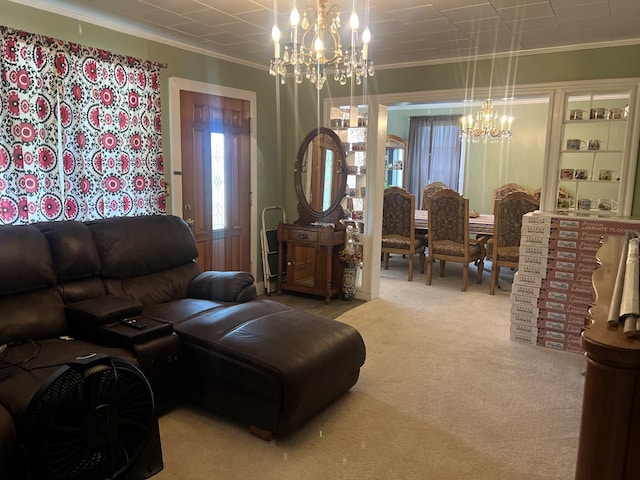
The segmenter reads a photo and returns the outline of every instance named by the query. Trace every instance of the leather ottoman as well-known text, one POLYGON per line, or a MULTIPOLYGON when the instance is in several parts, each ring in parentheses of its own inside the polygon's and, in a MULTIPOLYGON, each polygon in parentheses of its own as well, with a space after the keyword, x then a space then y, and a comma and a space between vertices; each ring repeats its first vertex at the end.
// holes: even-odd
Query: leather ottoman
POLYGON ((365 362, 365 345, 359 332, 349 325, 300 310, 292 309, 272 300, 265 299, 232 306, 221 311, 214 310, 174 325, 174 329, 182 339, 185 370, 185 381, 195 402, 248 424, 252 433, 266 439, 291 432, 353 386, 358 380, 360 368, 365 362))

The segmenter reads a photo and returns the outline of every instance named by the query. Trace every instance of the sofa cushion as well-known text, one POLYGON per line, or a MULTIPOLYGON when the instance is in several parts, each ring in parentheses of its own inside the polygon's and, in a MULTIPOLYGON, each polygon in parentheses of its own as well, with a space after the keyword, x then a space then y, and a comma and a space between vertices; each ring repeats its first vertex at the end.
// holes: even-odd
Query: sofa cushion
POLYGON ((187 297, 188 288, 192 279, 197 276, 200 270, 196 262, 191 262, 177 267, 149 274, 120 279, 114 278, 104 278, 104 284, 108 294, 126 297, 136 300, 146 306, 167 302, 187 297))
POLYGON ((11 342, 29 339, 35 340, 54 337, 64 334, 67 330, 68 325, 65 314, 64 305, 56 288, 51 287, 14 296, 0 297, 0 345, 11 342))
POLYGON ((175 325, 197 316, 210 312, 217 309, 225 310, 224 306, 230 306, 223 303, 210 300, 185 298, 149 306, 144 308, 144 316, 159 321, 170 322, 175 325))
POLYGON ((170 215, 154 215, 150 216, 127 217, 114 219, 103 219, 85 223, 92 232, 100 259, 103 278, 121 279, 150 274, 166 270, 192 262, 198 255, 197 247, 190 229, 183 219, 170 215))
POLYGON ((44 235, 34 226, 28 225, 26 226, 1 226, 0 231, 0 244, 2 251, 0 258, 0 296, 9 295, 41 289, 53 286, 56 282, 56 275, 48 243, 44 235))
POLYGON ((100 261, 91 232, 83 223, 74 221, 65 221, 63 222, 43 222, 35 225, 47 238, 55 265, 58 281, 66 281, 94 277, 100 275, 100 261))

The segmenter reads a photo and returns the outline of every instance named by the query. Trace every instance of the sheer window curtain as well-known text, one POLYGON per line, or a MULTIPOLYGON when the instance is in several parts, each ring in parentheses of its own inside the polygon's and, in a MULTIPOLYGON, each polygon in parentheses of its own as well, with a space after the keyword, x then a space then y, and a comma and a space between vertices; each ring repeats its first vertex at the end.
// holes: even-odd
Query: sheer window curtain
POLYGON ((71 220, 87 220, 117 216, 166 213, 165 201, 160 116, 159 71, 162 65, 0 26, 0 224, 23 224, 44 221, 71 220))
POLYGON ((443 182, 455 190, 459 190, 459 180, 461 164, 461 143, 459 137, 459 116, 449 115, 445 116, 422 116, 410 117, 410 124, 404 182, 408 191, 415 195, 416 199, 420 199, 423 187, 432 182, 437 181, 443 182))

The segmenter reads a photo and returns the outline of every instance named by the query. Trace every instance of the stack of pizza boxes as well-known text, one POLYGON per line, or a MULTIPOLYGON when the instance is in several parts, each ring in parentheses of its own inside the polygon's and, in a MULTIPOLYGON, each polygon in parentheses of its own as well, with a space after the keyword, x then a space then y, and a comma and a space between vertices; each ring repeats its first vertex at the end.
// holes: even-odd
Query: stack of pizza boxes
POLYGON ((511 317, 510 336, 512 340, 582 354, 581 335, 587 320, 588 311, 596 298, 591 277, 598 264, 596 256, 605 236, 623 234, 627 230, 637 228, 639 224, 613 219, 563 216, 534 212, 523 216, 518 270, 515 275, 511 295, 511 317))

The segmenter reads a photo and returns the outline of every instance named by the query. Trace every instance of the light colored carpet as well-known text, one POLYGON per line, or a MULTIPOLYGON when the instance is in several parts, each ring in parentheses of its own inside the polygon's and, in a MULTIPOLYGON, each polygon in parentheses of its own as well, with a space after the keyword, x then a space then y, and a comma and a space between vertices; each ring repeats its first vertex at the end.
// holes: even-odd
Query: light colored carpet
POLYGON ((154 478, 197 480, 221 479, 310 480, 322 479, 437 480, 443 479, 514 480, 570 479, 574 477, 582 399, 584 360, 581 355, 515 343, 509 340, 509 273, 502 278, 501 288, 494 297, 488 294, 488 271, 482 285, 475 284, 475 270, 472 266, 468 291, 460 292, 460 269, 448 264, 445 278, 439 278, 436 269, 431 287, 425 285, 425 277, 416 266, 413 282, 406 282, 406 259, 392 258, 390 270, 381 272, 381 297, 343 314, 339 319, 359 329, 367 346, 367 358, 359 381, 353 389, 291 436, 266 443, 248 434, 246 427, 194 407, 182 406, 160 418, 165 469, 154 478))

